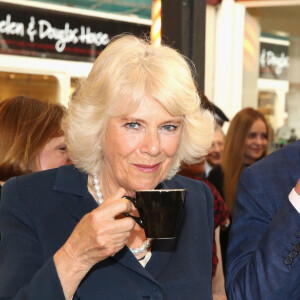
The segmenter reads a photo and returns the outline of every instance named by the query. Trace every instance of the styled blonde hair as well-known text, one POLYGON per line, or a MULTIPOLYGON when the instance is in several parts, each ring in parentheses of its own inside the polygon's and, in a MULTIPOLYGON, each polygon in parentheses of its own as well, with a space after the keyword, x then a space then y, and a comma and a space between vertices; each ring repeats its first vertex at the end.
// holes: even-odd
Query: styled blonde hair
POLYGON ((183 130, 182 137, 178 151, 167 176, 168 180, 175 175, 179 167, 181 161, 192 163, 199 159, 199 156, 204 156, 209 148, 213 133, 213 116, 208 112, 200 109, 200 101, 190 68, 185 58, 173 49, 167 46, 154 46, 145 40, 129 35, 123 35, 114 38, 110 44, 101 52, 87 78, 81 83, 71 99, 69 106, 69 113, 63 124, 70 156, 75 166, 85 172, 91 174, 100 172, 103 167, 105 139, 106 131, 109 118, 127 115, 135 111, 143 99, 151 96, 156 100, 171 114, 175 116, 183 116, 183 130))
MULTIPOLYGON (((268 125, 265 118, 263 114, 256 110, 252 108, 244 108, 239 112, 235 115, 230 124, 228 131, 226 135, 224 146, 224 150, 222 156, 222 169, 224 173, 223 189, 224 193, 224 198, 229 209, 231 213, 233 209, 235 196, 236 187, 242 171, 245 167, 244 160, 245 151, 244 149, 245 141, 251 128, 253 124, 256 120, 261 119, 265 123, 267 132, 267 137, 269 141, 269 134, 268 125)), ((260 158, 266 156, 269 150, 267 149, 260 158)))

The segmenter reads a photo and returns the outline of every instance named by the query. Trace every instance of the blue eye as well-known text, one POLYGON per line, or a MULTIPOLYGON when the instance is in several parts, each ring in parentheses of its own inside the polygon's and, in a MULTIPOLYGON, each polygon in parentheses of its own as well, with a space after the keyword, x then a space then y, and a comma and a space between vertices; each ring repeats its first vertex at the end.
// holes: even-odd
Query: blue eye
POLYGON ((60 145, 55 148, 57 151, 63 152, 67 151, 67 146, 65 145, 60 145))
POLYGON ((171 131, 169 132, 174 131, 178 128, 178 126, 172 125, 168 125, 170 124, 162 126, 162 129, 167 131, 171 131))
POLYGON ((138 122, 132 122, 130 123, 126 123, 125 126, 130 129, 138 129, 140 125, 138 122))

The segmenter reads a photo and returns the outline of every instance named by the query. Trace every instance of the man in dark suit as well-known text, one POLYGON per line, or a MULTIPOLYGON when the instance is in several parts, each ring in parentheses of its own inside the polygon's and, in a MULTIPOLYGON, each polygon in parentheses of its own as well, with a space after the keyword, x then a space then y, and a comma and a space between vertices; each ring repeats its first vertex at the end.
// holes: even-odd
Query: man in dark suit
POLYGON ((300 299, 300 181, 298 182, 300 175, 300 140, 275 152, 244 170, 237 188, 235 206, 229 246, 227 254, 226 281, 226 288, 228 299, 233 300, 292 300, 300 299))

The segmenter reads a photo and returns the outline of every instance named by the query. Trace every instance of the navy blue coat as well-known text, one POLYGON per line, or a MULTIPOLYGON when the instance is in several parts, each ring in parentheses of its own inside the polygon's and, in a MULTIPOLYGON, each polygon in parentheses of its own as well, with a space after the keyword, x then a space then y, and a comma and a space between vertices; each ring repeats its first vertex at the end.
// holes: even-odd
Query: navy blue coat
POLYGON ((243 171, 237 188, 232 228, 227 256, 226 289, 229 300, 295 300, 300 299, 300 215, 288 199, 288 195, 297 182, 300 176, 300 140, 275 152, 258 162, 248 167, 243 171))
MULTIPOLYGON (((0 231, 1 235, 0 250, 0 299, 47 300, 65 300, 62 289, 53 260, 53 255, 65 242, 79 221, 84 215, 97 207, 96 202, 87 189, 87 174, 82 173, 71 166, 65 166, 60 168, 18 177, 10 179, 3 188, 0 209, 0 231)), ((126 246, 113 257, 108 258, 95 265, 82 281, 77 290, 74 299, 88 300, 103 299, 112 300, 123 299, 181 299, 196 299, 211 300, 211 281, 213 226, 213 199, 210 191, 204 183, 179 176, 175 176, 173 180, 163 182, 163 188, 183 188, 187 190, 184 208, 180 217, 178 229, 178 238, 174 240, 155 240, 152 249, 152 257, 144 269, 126 246)))

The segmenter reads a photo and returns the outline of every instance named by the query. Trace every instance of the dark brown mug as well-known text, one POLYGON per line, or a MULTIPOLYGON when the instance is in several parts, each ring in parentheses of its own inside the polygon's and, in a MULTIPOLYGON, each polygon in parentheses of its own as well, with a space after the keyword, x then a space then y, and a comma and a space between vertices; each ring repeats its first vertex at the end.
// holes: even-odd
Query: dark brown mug
POLYGON ((139 212, 140 217, 136 217, 126 213, 123 215, 133 218, 145 231, 147 238, 164 239, 176 238, 176 229, 177 221, 185 199, 185 189, 157 189, 155 190, 146 190, 136 191, 136 197, 124 196, 124 197, 132 202, 139 212))

